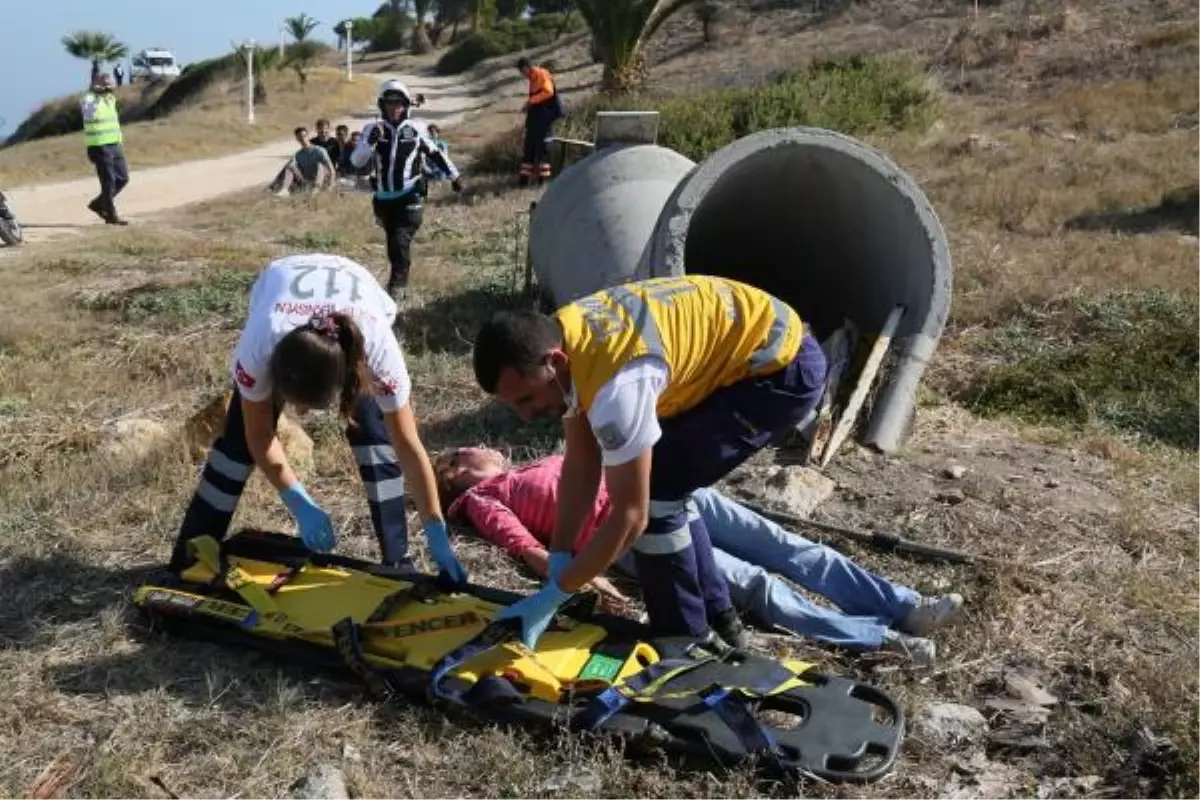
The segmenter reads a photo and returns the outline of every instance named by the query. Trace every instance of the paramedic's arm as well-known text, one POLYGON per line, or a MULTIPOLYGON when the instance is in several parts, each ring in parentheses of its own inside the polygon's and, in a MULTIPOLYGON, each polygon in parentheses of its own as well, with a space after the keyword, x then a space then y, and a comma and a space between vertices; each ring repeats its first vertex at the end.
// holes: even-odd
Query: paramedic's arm
POLYGON ((412 499, 422 523, 432 520, 443 520, 434 472, 426 450, 419 436, 410 399, 406 398, 404 404, 393 409, 386 408, 386 400, 391 399, 385 397, 381 403, 383 419, 405 480, 405 493, 412 499))
POLYGON ((644 531, 648 520, 649 504, 650 471, 652 460, 652 448, 647 448, 630 461, 605 468, 604 475, 610 502, 609 514, 593 537, 564 570, 559 580, 560 588, 573 592, 605 571, 620 555, 631 541, 644 531))
POLYGON ((558 504, 555 531, 551 541, 551 550, 571 552, 584 524, 593 510, 601 478, 601 460, 599 446, 586 416, 581 413, 563 419, 564 438, 566 447, 558 486, 558 504))
POLYGON ((370 134, 374 131, 375 127, 374 123, 370 123, 364 129, 357 144, 350 155, 350 163, 356 169, 361 169, 369 162, 373 155, 374 148, 374 144, 370 142, 370 134))
POLYGON ((298 478, 288 463, 283 446, 276 434, 276 416, 272 400, 255 401, 242 396, 240 400, 248 449, 256 466, 261 469, 265 477, 276 490, 281 492, 298 483, 298 478))

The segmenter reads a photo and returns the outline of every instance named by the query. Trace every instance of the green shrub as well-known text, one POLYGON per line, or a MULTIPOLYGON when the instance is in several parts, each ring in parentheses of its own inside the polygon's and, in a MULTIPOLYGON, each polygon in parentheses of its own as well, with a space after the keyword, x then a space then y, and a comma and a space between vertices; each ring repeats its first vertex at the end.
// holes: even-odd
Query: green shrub
POLYGON ((1192 450, 1197 449, 1197 430, 1200 423, 1196 389, 1200 374, 1200 350, 1197 343, 1197 319, 1200 309, 1196 296, 1156 289, 1113 293, 1091 298, 1075 298, 1023 314, 993 334, 979 355, 998 364, 982 371, 956 398, 981 414, 1006 414, 1037 423, 1063 423, 1080 428, 1098 424, 1192 450))
POLYGON ((471 164, 471 171, 480 174, 516 174, 522 157, 523 139, 523 126, 517 126, 492 138, 480 148, 471 164))
POLYGON ((553 43, 561 35, 581 29, 583 22, 579 15, 573 13, 568 19, 561 14, 545 14, 523 19, 504 19, 483 30, 471 33, 461 39, 442 56, 436 66, 436 72, 443 75, 459 73, 487 59, 553 43))
POLYGON ((179 285, 148 285, 125 291, 105 294, 80 300, 80 306, 95 312, 116 312, 120 320, 127 323, 147 325, 166 330, 177 330, 188 325, 213 317, 229 320, 240 319, 245 312, 249 289, 257 277, 256 272, 234 269, 218 269, 210 272, 198 281, 179 285))
POLYGON ((804 70, 781 75, 772 82, 758 86, 711 90, 665 99, 650 95, 630 96, 597 95, 570 111, 562 126, 563 136, 591 139, 596 112, 607 110, 659 110, 661 117, 659 142, 696 161, 737 139, 760 130, 783 127, 808 126, 825 128, 856 136, 887 129, 922 128, 932 123, 938 109, 937 96, 928 88, 923 70, 915 63, 905 59, 856 56, 843 59, 816 62, 804 70))
MULTIPOLYGON (((709 90, 668 98, 645 94, 611 96, 600 93, 578 103, 568 102, 568 113, 555 132, 567 138, 592 140, 596 113, 611 110, 658 110, 660 114, 659 143, 698 162, 725 145, 755 131, 777 127, 816 126, 857 136, 880 130, 925 127, 934 120, 938 107, 936 95, 928 88, 921 67, 910 61, 890 58, 880 59, 856 56, 841 60, 817 62, 802 71, 782 75, 771 83, 750 87, 709 90)), ((520 142, 507 134, 487 143, 485 167, 498 171, 515 170, 520 158, 520 142)))
POLYGON ((220 79, 234 75, 239 68, 240 60, 236 54, 232 53, 223 56, 191 63, 183 70, 178 78, 171 82, 151 111, 150 118, 160 118, 170 114, 220 79))

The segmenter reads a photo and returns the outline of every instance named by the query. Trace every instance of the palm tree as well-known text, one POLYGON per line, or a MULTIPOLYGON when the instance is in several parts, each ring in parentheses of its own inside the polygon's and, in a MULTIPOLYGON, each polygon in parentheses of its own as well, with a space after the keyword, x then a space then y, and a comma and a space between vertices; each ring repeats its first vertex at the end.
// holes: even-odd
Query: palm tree
POLYGON ((284 22, 289 32, 296 42, 301 42, 306 40, 309 35, 320 23, 316 20, 305 13, 302 13, 298 16, 285 18, 284 22))
POLYGON ((118 60, 128 55, 128 47, 107 33, 95 31, 78 31, 62 38, 62 44, 69 54, 81 59, 90 60, 92 65, 91 74, 93 80, 100 71, 100 63, 118 60))
POLYGON ((642 88, 648 76, 644 53, 645 44, 663 23, 674 14, 697 0, 577 0, 577 7, 592 32, 594 50, 604 65, 602 88, 608 92, 627 92, 642 88))

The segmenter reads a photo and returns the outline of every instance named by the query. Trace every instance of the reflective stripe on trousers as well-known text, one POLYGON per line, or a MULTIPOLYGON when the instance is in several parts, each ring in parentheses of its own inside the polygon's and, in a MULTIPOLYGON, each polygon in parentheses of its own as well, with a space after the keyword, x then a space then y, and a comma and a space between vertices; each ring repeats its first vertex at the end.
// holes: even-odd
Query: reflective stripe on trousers
MULTIPOLYGON (((186 550, 186 540, 201 536, 211 536, 219 541, 225 537, 245 486, 253 469, 253 460, 248 449, 239 393, 235 390, 231 399, 223 432, 213 445, 179 530, 171 560, 171 570, 180 571, 192 561, 186 550)), ((373 525, 384 562, 400 564, 408 561, 408 537, 403 475, 388 436, 381 411, 373 397, 363 397, 353 415, 358 427, 347 427, 346 435, 356 458, 363 483, 373 525)))

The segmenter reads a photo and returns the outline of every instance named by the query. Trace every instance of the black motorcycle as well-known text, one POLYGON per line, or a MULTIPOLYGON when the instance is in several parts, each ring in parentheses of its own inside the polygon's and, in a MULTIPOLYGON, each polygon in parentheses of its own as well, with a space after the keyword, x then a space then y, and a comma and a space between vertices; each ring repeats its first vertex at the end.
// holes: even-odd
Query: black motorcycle
POLYGON ((6 194, 0 190, 0 240, 11 246, 18 246, 23 240, 22 229, 11 208, 6 194))

